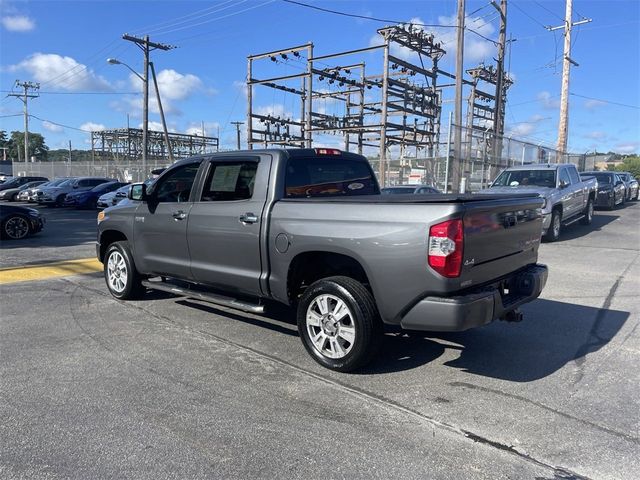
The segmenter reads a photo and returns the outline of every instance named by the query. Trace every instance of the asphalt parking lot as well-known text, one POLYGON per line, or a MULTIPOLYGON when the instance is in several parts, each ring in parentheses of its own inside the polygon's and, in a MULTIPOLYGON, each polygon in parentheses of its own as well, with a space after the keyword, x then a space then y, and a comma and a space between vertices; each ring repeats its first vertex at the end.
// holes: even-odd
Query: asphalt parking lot
MULTIPOLYGON (((110 296, 99 273, 0 285, 0 478, 511 478, 556 479, 582 478, 623 479, 640 478, 640 218, 640 201, 612 211, 597 211, 591 227, 575 225, 566 229, 560 242, 540 246, 540 261, 550 266, 550 279, 540 299, 524 307, 525 321, 515 324, 496 322, 483 328, 455 334, 387 335, 381 355, 365 372, 341 374, 322 369, 305 353, 290 315, 281 310, 263 318, 160 293, 150 293, 143 301, 119 302, 110 296)), ((6 268, 94 256, 95 212, 42 208, 48 220, 43 232, 22 242, 2 242, 0 266, 6 268)))

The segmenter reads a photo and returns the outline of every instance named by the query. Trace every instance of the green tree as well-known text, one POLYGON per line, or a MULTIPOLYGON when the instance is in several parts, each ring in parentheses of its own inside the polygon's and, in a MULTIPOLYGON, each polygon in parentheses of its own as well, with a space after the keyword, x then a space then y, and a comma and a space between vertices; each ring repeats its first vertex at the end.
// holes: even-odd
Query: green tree
MULTIPOLYGON (((29 156, 34 156, 39 160, 46 160, 49 148, 45 143, 44 137, 41 134, 29 132, 29 156)), ((16 131, 12 131, 10 140, 9 141, 11 144, 8 151, 8 157, 15 160, 19 158, 24 162, 24 132, 16 131)))
POLYGON ((623 163, 617 166, 615 170, 620 171, 630 172, 635 178, 640 178, 640 156, 629 156, 624 159, 623 163))

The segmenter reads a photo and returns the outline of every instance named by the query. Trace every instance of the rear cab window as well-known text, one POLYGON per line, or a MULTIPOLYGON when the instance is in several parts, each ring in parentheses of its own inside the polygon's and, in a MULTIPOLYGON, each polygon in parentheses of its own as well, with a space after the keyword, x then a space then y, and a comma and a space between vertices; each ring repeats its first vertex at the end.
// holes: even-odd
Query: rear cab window
POLYGON ((371 195, 380 193, 374 174, 368 162, 359 158, 340 155, 332 156, 316 155, 290 157, 287 162, 285 178, 285 187, 284 198, 302 198, 371 195))

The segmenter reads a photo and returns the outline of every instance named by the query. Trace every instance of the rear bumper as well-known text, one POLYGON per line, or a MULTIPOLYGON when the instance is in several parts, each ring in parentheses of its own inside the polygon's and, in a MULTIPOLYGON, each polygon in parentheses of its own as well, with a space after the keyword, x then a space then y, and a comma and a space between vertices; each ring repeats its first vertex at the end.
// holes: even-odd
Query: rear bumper
POLYGON ((463 295, 451 297, 426 297, 415 305, 401 320, 401 326, 406 329, 413 330, 440 331, 461 331, 487 324, 507 314, 520 306, 533 300, 539 296, 547 281, 548 270, 545 265, 537 264, 518 271, 497 283, 463 295), (508 288, 509 294, 504 293, 504 287, 508 288))

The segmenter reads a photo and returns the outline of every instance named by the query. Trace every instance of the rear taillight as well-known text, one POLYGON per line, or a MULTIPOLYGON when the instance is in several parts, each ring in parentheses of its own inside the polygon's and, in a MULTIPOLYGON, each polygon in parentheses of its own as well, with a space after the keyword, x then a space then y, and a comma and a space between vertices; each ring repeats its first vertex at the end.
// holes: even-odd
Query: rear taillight
POLYGON ((431 226, 429 231, 428 248, 428 260, 429 266, 442 276, 451 278, 460 276, 463 254, 463 224, 461 219, 453 219, 431 226))

